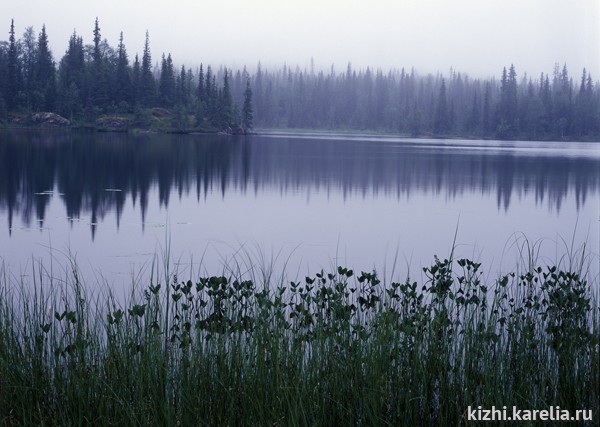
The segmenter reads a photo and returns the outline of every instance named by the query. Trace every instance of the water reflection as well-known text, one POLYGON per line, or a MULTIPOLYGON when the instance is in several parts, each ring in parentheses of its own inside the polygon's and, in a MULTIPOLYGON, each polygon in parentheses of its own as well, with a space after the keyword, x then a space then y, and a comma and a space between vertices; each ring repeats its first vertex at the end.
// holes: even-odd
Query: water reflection
POLYGON ((512 198, 532 198, 558 213, 567 195, 573 192, 578 210, 583 208, 589 195, 600 191, 599 157, 593 153, 596 146, 564 143, 563 148, 531 145, 526 149, 516 143, 509 147, 480 142, 399 141, 382 138, 324 138, 313 136, 299 138, 279 135, 243 137, 208 136, 102 134, 81 132, 1 131, 0 136, 0 211, 5 211, 10 229, 17 216, 28 227, 37 221, 42 228, 51 196, 60 197, 70 220, 89 215, 93 235, 105 216, 114 212, 118 225, 127 199, 131 199, 145 221, 149 193, 157 188, 160 205, 167 206, 175 192, 179 198, 194 196, 199 199, 210 193, 257 193, 266 189, 278 189, 281 194, 318 192, 342 194, 344 198, 387 196, 409 200, 414 193, 427 193, 452 199, 466 192, 495 194, 499 211, 510 209, 512 198), (493 145, 485 150, 481 149, 484 144, 493 145))

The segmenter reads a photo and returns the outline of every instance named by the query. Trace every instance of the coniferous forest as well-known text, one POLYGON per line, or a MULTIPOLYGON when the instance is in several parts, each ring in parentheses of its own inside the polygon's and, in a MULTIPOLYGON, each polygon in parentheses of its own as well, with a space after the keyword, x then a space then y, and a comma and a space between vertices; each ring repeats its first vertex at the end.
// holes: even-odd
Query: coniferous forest
POLYGON ((116 48, 102 37, 100 25, 96 19, 91 45, 84 43, 84 38, 75 31, 68 41, 64 55, 59 60, 49 49, 49 36, 44 26, 38 34, 31 26, 18 38, 11 21, 7 41, 0 41, 0 121, 9 125, 49 124, 89 126, 107 130, 121 130, 135 128, 181 132, 208 131, 246 132, 254 127, 269 128, 350 130, 386 132, 415 136, 517 139, 600 140, 600 89, 597 81, 584 69, 573 74, 566 64, 558 64, 548 73, 533 77, 509 64, 493 78, 473 78, 462 72, 451 69, 446 73, 422 74, 413 69, 356 69, 349 63, 345 69, 317 70, 312 63, 309 70, 287 65, 269 69, 258 64, 254 72, 205 65, 177 65, 169 53, 162 53, 158 61, 152 56, 148 32, 141 56, 129 57, 122 32, 116 48))

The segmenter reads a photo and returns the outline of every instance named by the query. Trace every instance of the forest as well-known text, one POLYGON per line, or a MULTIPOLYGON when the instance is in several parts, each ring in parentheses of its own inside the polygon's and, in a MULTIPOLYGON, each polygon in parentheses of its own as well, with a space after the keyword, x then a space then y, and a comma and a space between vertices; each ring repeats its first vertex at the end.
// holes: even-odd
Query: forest
POLYGON ((130 61, 122 33, 116 47, 112 47, 102 35, 97 18, 93 30, 92 44, 84 44, 83 37, 73 32, 64 55, 57 63, 50 49, 45 26, 37 35, 31 26, 17 39, 12 20, 7 41, 0 41, 0 121, 8 125, 28 124, 40 112, 55 112, 74 125, 119 128, 156 128, 176 132, 209 131, 246 132, 255 128, 344 130, 382 132, 413 136, 517 139, 600 140, 600 88, 585 68, 574 78, 565 64, 556 64, 552 71, 539 76, 519 75, 513 63, 499 70, 499 77, 471 78, 468 74, 451 69, 447 73, 423 74, 412 68, 384 70, 377 68, 356 69, 349 63, 343 71, 337 71, 333 65, 326 71, 317 69, 312 61, 309 69, 285 65, 269 69, 258 63, 255 71, 206 66, 176 66, 169 52, 153 63, 148 32, 141 58, 137 55, 130 61))

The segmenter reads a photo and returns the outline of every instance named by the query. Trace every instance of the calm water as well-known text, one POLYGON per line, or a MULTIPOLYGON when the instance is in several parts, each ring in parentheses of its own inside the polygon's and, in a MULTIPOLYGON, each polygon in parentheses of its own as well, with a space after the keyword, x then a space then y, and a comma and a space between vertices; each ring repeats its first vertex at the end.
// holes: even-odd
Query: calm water
POLYGON ((600 145, 592 143, 415 140, 383 137, 305 134, 299 135, 273 134, 249 137, 106 134, 51 131, 4 131, 0 133, 0 257, 12 275, 31 275, 31 264, 41 262, 56 275, 74 258, 89 280, 131 283, 132 272, 146 274, 155 253, 161 260, 167 247, 181 278, 199 274, 221 274, 224 264, 242 271, 253 269, 255 273, 274 264, 278 274, 284 266, 289 279, 340 264, 359 270, 376 269, 390 277, 395 263, 394 278, 420 277, 420 267, 432 264, 434 254, 449 256, 456 230, 457 255, 481 259, 490 275, 514 267, 526 237, 539 253, 539 264, 554 263, 572 248, 577 249, 586 241, 592 273, 597 276, 600 229, 600 145))

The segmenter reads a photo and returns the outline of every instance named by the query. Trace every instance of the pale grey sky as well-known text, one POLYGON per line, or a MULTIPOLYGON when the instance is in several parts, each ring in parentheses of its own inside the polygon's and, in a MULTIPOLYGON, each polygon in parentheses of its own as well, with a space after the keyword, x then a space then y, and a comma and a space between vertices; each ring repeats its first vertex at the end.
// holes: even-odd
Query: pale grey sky
POLYGON ((503 66, 514 64, 520 77, 524 72, 535 77, 541 72, 552 72, 555 63, 567 63, 572 77, 578 79, 584 66, 591 72, 594 80, 600 80, 600 0, 280 0, 217 0, 213 1, 181 0, 160 1, 146 0, 2 0, 0 7, 0 40, 7 40, 11 17, 15 19, 16 33, 20 37, 27 26, 33 26, 37 34, 45 22, 55 59, 62 57, 74 28, 84 39, 84 43, 91 43, 94 19, 99 18, 102 36, 113 46, 117 45, 120 30, 124 32, 124 39, 130 58, 142 52, 145 30, 149 31, 153 60, 158 61, 163 52, 172 54, 175 63, 197 66, 200 62, 234 67, 246 65, 253 71, 259 60, 266 65, 290 64, 308 68, 312 57, 317 67, 329 69, 333 62, 340 72, 350 62, 356 67, 414 67, 421 73, 447 72, 450 68, 476 76, 499 76, 503 66))

